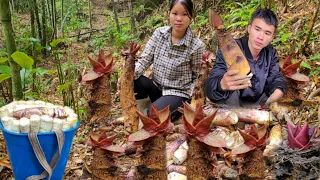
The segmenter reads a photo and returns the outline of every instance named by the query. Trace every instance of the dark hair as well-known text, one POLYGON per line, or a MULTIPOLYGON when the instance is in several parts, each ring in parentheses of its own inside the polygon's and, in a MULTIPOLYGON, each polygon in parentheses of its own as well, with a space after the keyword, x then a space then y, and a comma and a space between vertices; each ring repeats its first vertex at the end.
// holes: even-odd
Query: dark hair
POLYGON ((255 20, 253 19, 259 18, 264 20, 266 24, 271 25, 273 25, 275 28, 275 30, 278 26, 278 22, 277 18, 275 14, 272 10, 268 9, 259 9, 255 11, 254 11, 251 17, 250 24, 255 20))
POLYGON ((170 11, 171 11, 174 5, 178 3, 181 3, 184 7, 190 16, 191 19, 193 16, 193 4, 192 0, 172 0, 171 3, 169 10, 170 11))

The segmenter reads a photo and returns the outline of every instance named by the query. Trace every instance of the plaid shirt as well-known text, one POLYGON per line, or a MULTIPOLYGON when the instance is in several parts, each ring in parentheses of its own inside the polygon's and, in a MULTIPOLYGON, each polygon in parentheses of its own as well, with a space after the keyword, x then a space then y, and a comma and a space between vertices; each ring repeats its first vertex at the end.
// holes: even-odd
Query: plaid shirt
POLYGON ((172 27, 168 26, 157 28, 148 42, 139 60, 137 61, 135 69, 135 79, 139 78, 153 63, 153 68, 152 79, 162 92, 162 95, 173 95, 183 97, 190 98, 195 84, 200 67, 202 55, 205 49, 205 44, 200 39, 196 38, 189 26, 184 37, 176 44, 172 46, 171 35, 171 31, 172 27))

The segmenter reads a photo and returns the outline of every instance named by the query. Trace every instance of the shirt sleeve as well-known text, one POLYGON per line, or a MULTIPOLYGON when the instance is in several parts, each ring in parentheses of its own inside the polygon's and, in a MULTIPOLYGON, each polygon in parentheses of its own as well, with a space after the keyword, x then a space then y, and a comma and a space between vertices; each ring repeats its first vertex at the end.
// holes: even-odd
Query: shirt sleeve
POLYGON ((192 79, 192 83, 195 83, 199 73, 202 60, 202 55, 205 50, 205 46, 203 42, 199 40, 200 42, 200 44, 193 54, 191 54, 191 63, 192 79))
POLYGON ((223 76, 227 71, 227 67, 221 50, 218 50, 216 58, 216 61, 214 66, 210 73, 208 78, 206 82, 205 83, 205 95, 212 101, 218 101, 227 99, 231 96, 233 91, 223 91, 220 86, 220 82, 223 76))
POLYGON ((142 74, 143 75, 146 70, 150 67, 154 60, 154 54, 157 42, 160 35, 160 30, 158 29, 160 28, 156 29, 152 36, 147 43, 143 52, 140 58, 139 59, 135 64, 135 80, 139 78, 142 74))
POLYGON ((287 90, 287 86, 282 74, 280 71, 279 62, 279 58, 275 50, 276 49, 272 49, 270 69, 268 74, 266 90, 268 95, 270 96, 276 89, 279 89, 285 94, 287 90))

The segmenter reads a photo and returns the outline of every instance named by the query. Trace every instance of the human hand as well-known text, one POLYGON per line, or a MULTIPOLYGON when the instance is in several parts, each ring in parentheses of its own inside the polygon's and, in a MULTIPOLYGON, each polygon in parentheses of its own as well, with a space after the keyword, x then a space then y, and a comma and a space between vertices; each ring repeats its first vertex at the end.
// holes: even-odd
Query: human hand
POLYGON ((265 104, 266 106, 274 102, 276 102, 282 98, 283 94, 283 93, 280 89, 276 89, 267 100, 265 104))
POLYGON ((251 88, 251 82, 250 80, 252 76, 251 72, 250 75, 237 75, 239 71, 240 70, 230 70, 226 72, 220 82, 221 89, 225 91, 226 90, 236 90, 248 88, 250 86, 251 88))

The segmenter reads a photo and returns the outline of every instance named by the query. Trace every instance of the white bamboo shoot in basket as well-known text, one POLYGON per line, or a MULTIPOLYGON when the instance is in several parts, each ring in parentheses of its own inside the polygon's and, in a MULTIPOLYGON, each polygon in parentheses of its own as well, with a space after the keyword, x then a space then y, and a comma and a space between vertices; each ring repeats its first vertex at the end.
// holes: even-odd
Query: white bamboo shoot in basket
POLYGON ((25 101, 25 104, 28 105, 34 105, 35 103, 35 101, 33 100, 32 100, 25 101))
POLYGON ((58 118, 54 118, 53 120, 53 124, 52 131, 62 130, 64 120, 58 118))
POLYGON ((62 130, 67 130, 71 128, 72 123, 65 120, 63 122, 62 130))
POLYGON ((72 108, 65 106, 55 105, 51 103, 47 103, 43 101, 37 100, 31 100, 25 101, 21 100, 19 101, 14 101, 0 108, 0 118, 2 122, 4 128, 11 131, 19 133, 19 132, 23 133, 34 132, 36 133, 41 132, 51 132, 57 130, 66 130, 75 127, 77 123, 78 119, 77 115, 72 108))
POLYGON ((71 128, 74 128, 76 125, 78 120, 77 115, 78 114, 72 113, 71 115, 67 117, 66 121, 71 123, 71 128))
POLYGON ((13 117, 5 116, 1 118, 2 124, 4 128, 10 131, 11 131, 12 125, 14 118, 13 117))
POLYGON ((51 103, 47 103, 46 102, 45 107, 52 108, 56 107, 55 106, 55 105, 51 103))
POLYGON ((23 117, 19 120, 19 124, 20 132, 23 133, 29 133, 30 131, 30 120, 28 118, 24 117, 23 117))
POLYGON ((35 114, 34 114, 30 116, 30 132, 38 133, 40 128, 40 121, 41 123, 40 118, 40 116, 35 114))
POLYGON ((34 103, 37 105, 45 105, 46 103, 45 102, 40 100, 36 100, 34 103))
POLYGON ((2 117, 6 117, 10 116, 7 108, 3 107, 1 108, 0 109, 0 119, 4 118, 2 117))
POLYGON ((21 121, 14 118, 13 119, 11 129, 12 132, 20 133, 20 127, 19 129, 20 122, 21 121))
POLYGON ((15 104, 20 105, 25 104, 25 101, 24 100, 20 100, 15 102, 17 103, 15 104))
POLYGON ((63 108, 65 112, 67 115, 67 116, 71 116, 69 115, 75 114, 73 109, 67 106, 64 106, 63 108))
POLYGON ((39 132, 51 132, 53 124, 53 118, 52 118, 47 115, 43 115, 39 118, 41 119, 40 128, 39 132))

